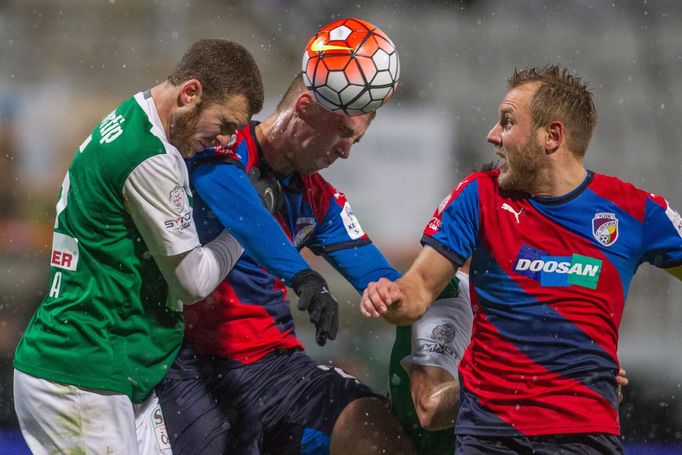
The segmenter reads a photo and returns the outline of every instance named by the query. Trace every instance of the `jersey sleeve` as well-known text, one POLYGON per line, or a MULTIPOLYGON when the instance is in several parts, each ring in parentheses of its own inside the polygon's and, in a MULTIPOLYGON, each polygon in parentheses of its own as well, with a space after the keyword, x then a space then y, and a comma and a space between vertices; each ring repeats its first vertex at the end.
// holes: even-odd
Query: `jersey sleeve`
POLYGON ((383 277, 394 280, 401 276, 389 263, 363 230, 344 194, 335 189, 332 185, 320 178, 311 186, 315 193, 313 206, 317 208, 326 207, 326 211, 320 216, 322 220, 310 242, 305 245, 316 254, 321 255, 354 286, 358 292, 362 292, 371 281, 375 281, 383 277))
POLYGON ((682 266, 682 217, 669 204, 666 199, 658 195, 650 194, 646 202, 643 237, 642 262, 648 262, 657 267, 670 270, 675 269, 674 275, 681 280, 680 266, 682 266))
POLYGON ((151 157, 139 164, 129 175, 123 187, 123 196, 124 202, 133 221, 140 232, 152 256, 174 256, 191 250, 200 244, 192 216, 192 210, 185 185, 182 178, 186 171, 178 167, 185 164, 178 161, 173 155, 165 154, 151 157))
POLYGON ((259 265, 283 280, 290 286, 294 275, 304 269, 310 268, 286 235, 278 223, 262 204, 260 198, 243 170, 236 165, 218 162, 203 162, 191 168, 194 189, 215 214, 225 228, 236 238, 246 251, 259 265))
POLYGON ((328 253, 335 250, 351 248, 371 243, 369 238, 362 228, 344 194, 338 191, 330 184, 320 178, 311 189, 314 194, 310 199, 314 199, 312 205, 320 222, 315 232, 314 238, 306 245, 316 254, 328 253), (324 213, 319 212, 324 207, 324 213))
POLYGON ((393 281, 397 280, 401 275, 393 268, 375 245, 371 243, 347 248, 335 249, 322 255, 342 276, 348 280, 359 293, 363 292, 369 283, 377 280, 383 277, 393 281))
POLYGON ((473 321, 473 314, 470 303, 468 275, 458 271, 456 276, 459 280, 459 291, 457 297, 451 298, 442 298, 435 301, 421 318, 412 324, 411 354, 402 359, 401 364, 408 372, 410 364, 424 366, 435 366, 443 369, 451 374, 453 378, 457 378, 457 368, 470 341, 473 321))
POLYGON ((457 267, 461 267, 467 258, 470 257, 477 240, 479 225, 479 196, 478 192, 479 184, 476 174, 472 174, 461 182, 441 203, 425 227, 421 241, 422 245, 428 245, 450 260, 457 267))

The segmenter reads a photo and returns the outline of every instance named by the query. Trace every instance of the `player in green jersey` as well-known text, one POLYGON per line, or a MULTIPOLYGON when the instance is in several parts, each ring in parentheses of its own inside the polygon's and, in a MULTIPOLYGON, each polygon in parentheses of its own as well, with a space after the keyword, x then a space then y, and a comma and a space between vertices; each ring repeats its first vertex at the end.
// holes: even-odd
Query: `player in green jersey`
POLYGON ((419 453, 434 455, 454 453, 454 423, 457 413, 459 386, 457 378, 457 367, 470 340, 473 315, 470 304, 467 270, 463 266, 421 319, 410 326, 400 326, 396 328, 396 336, 391 355, 389 369, 389 394, 392 412, 396 415, 415 442, 419 453))
POLYGON ((173 361, 181 344, 184 326, 182 307, 208 295, 229 271, 243 251, 237 242, 225 232, 202 248, 192 218, 192 199, 184 159, 218 141, 226 143, 263 105, 263 89, 259 70, 248 50, 228 40, 200 40, 188 50, 167 80, 126 100, 102 120, 79 147, 63 181, 56 208, 49 288, 18 346, 15 358, 15 406, 24 436, 33 453, 139 453, 135 427, 135 415, 173 361))

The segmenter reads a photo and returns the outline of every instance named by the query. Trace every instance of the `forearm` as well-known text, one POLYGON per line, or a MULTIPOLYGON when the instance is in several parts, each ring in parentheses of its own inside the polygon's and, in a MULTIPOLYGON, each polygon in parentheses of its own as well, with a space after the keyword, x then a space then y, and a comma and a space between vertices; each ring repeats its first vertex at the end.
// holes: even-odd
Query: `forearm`
MULTIPOLYGON (((375 245, 370 243, 360 246, 351 246, 347 248, 335 250, 328 253, 323 253, 323 255, 328 262, 347 279, 358 292, 362 293, 369 283, 384 278, 391 280, 397 280, 401 275, 391 266, 375 245)), ((315 252, 317 253, 316 249, 310 248, 315 252)))
POLYGON ((216 239, 202 247, 196 247, 188 253, 181 256, 157 258, 157 263, 169 285, 172 298, 177 301, 172 304, 179 303, 186 305, 193 303, 208 296, 227 275, 242 254, 243 250, 239 243, 224 230, 216 239))
POLYGON ((396 282, 403 296, 401 300, 387 307, 387 311, 382 316, 389 322, 396 325, 409 325, 421 317, 435 297, 414 274, 408 273, 396 282))

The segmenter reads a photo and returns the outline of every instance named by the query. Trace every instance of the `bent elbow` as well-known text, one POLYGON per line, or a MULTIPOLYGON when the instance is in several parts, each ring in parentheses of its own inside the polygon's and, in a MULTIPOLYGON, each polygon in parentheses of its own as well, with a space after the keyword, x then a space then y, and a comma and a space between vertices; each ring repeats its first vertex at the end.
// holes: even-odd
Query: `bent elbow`
POLYGON ((415 404, 415 408, 418 418, 420 424, 424 429, 433 431, 436 428, 433 428, 435 423, 434 420, 435 414, 438 407, 432 397, 421 397, 415 404))
POLYGON ((179 280, 178 285, 177 294, 175 297, 178 302, 184 305, 190 305, 202 300, 209 296, 212 290, 205 286, 198 280, 179 280))
POLYGON ((454 427, 458 411, 458 402, 450 403, 444 402, 433 396, 427 396, 420 399, 415 404, 415 408, 420 425, 425 429, 431 431, 435 431, 442 430, 454 427))

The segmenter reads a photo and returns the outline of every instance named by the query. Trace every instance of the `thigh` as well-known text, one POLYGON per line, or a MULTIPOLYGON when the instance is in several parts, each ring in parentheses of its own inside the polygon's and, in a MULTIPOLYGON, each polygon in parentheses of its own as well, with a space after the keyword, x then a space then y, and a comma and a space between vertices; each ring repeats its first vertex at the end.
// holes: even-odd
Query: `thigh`
POLYGON ((276 421, 263 421, 264 432, 263 453, 276 454, 328 453, 332 433, 336 421, 347 406, 356 399, 363 397, 379 397, 358 380, 339 369, 318 364, 302 352, 297 352, 289 357, 287 367, 282 369, 286 378, 278 378, 282 387, 268 394, 276 403, 281 418, 276 421))
POLYGON ((16 410, 22 433, 33 454, 55 453, 55 449, 64 453, 117 453, 138 454, 133 405, 126 395, 111 392, 83 389, 69 385, 56 383, 31 376, 15 370, 14 377, 14 393, 16 410))
MULTIPOLYGON (((352 453, 358 455, 374 455, 381 453, 396 455, 413 455, 417 453, 412 440, 397 419, 390 412, 386 401, 373 397, 363 397, 350 402, 344 409, 336 421, 333 431, 330 447, 330 454, 335 455, 352 453)), ((451 443, 448 455, 452 455, 453 448, 451 443)), ((423 452, 435 455, 445 452, 423 452)))
POLYGON ((182 379, 166 378, 156 387, 155 391, 162 409, 170 442, 174 455, 222 454, 227 446, 229 425, 228 420, 202 378, 182 379))

